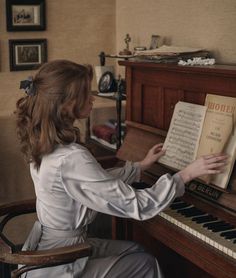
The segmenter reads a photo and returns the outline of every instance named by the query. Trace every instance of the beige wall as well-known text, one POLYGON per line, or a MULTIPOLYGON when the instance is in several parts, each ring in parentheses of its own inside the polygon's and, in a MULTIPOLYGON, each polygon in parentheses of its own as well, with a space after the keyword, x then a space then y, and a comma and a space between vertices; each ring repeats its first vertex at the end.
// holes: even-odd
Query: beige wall
POLYGON ((124 48, 124 38, 126 33, 130 34, 132 40, 130 46, 132 50, 134 46, 140 45, 150 47, 151 34, 157 34, 165 37, 166 44, 182 46, 197 47, 205 48, 213 52, 216 59, 217 63, 236 63, 236 0, 146 0, 117 0, 116 5, 117 39, 116 37, 117 47, 117 52, 124 48))
POLYGON ((46 10, 46 14, 47 26, 46 31, 26 32, 6 32, 5 0, 0 0, 0 114, 11 113, 14 109, 16 100, 24 93, 18 89, 20 80, 25 78, 35 72, 31 71, 18 71, 10 72, 9 67, 9 62, 8 39, 46 38, 48 41, 48 60, 59 59, 57 58, 69 59, 81 63, 89 63, 95 66, 99 64, 98 54, 103 50, 108 53, 114 52, 115 46, 115 0, 46 0, 47 5, 46 10))
MULTIPOLYGON (((82 63, 99 64, 98 55, 101 50, 110 53, 118 52, 123 49, 125 45, 123 40, 127 32, 131 35, 132 40, 130 46, 132 50, 134 46, 141 45, 149 47, 151 35, 156 34, 163 36, 167 44, 205 48, 213 52, 218 63, 236 63, 236 38, 235 33, 236 0, 124 0, 47 0, 47 31, 33 32, 6 32, 5 0, 0 0, 0 113, 11 113, 14 109, 16 99, 23 93, 18 90, 19 81, 32 73, 31 71, 9 72, 9 62, 8 39, 37 38, 46 38, 48 42, 48 60, 63 58, 70 59, 82 63)), ((113 64, 111 60, 107 59, 107 64, 113 64)))

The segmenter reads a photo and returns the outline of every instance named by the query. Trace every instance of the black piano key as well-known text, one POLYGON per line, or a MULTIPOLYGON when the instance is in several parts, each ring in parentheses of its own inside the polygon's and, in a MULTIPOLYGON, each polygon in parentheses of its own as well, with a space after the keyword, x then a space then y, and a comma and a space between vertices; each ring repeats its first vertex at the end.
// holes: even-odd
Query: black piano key
POLYGON ((190 205, 184 202, 180 203, 173 204, 173 202, 170 206, 171 209, 175 210, 183 208, 189 207, 190 205))
POLYGON ((190 218, 198 216, 202 216, 206 214, 207 213, 201 212, 194 212, 190 213, 186 213, 185 216, 185 217, 190 218))
POLYGON ((228 231, 220 233, 220 237, 221 236, 227 239, 231 239, 236 238, 236 230, 232 230, 234 231, 228 231))
POLYGON ((236 236, 228 236, 223 238, 227 239, 225 240, 231 240, 236 239, 236 236))
POLYGON ((223 224, 228 224, 226 222, 222 221, 217 221, 215 222, 207 223, 203 224, 203 228, 204 227, 209 229, 214 228, 218 226, 221 226, 223 224))
POLYGON ((209 222, 216 221, 218 218, 211 215, 208 215, 204 216, 200 216, 194 217, 193 216, 192 221, 194 221, 199 224, 207 223, 209 222))
POLYGON ((183 214, 183 216, 188 217, 186 218, 191 218, 196 216, 205 215, 205 213, 203 212, 191 212, 183 214))
POLYGON ((236 244, 236 239, 232 242, 235 244, 236 244))
POLYGON ((206 214, 205 212, 201 211, 201 210, 194 207, 190 207, 192 208, 179 210, 177 212, 181 213, 183 216, 187 217, 191 217, 198 216, 206 214))
POLYGON ((190 208, 186 208, 178 210, 176 211, 182 214, 186 213, 187 212, 192 212, 198 210, 197 208, 193 207, 188 207, 190 208))
MULTIPOLYGON (((231 231, 228 230, 233 230, 234 226, 221 220, 220 220, 216 217, 212 215, 207 214, 199 209, 195 207, 190 204, 185 203, 185 202, 178 198, 176 198, 171 205, 170 208, 174 210, 177 210, 177 212, 186 217, 191 217, 193 222, 194 221, 198 224, 203 224, 203 228, 204 227, 214 232, 221 232, 226 233, 231 231)), ((236 238, 236 232, 235 230, 235 234, 226 235, 225 237, 223 233, 223 237, 227 238, 228 240, 227 236, 231 238, 229 239, 236 238)), ((236 239, 235 239, 235 243, 236 243, 236 239)))
POLYGON ((220 226, 210 229, 213 231, 211 232, 217 232, 230 230, 234 227, 232 225, 228 224, 220 226))

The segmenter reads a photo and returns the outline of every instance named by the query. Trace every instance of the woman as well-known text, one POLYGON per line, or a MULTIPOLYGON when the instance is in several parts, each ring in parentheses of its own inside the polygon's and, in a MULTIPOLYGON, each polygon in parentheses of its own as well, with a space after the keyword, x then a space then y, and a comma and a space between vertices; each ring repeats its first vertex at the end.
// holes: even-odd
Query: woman
POLYGON ((226 162, 226 156, 220 155, 212 155, 200 158, 181 171, 172 176, 168 174, 164 175, 150 188, 142 190, 136 190, 131 187, 132 182, 139 181, 141 171, 146 170, 165 153, 160 143, 151 148, 143 160, 135 163, 129 162, 122 168, 105 172, 90 153, 79 141, 79 130, 72 126, 76 119, 87 118, 91 111, 94 99, 91 94, 92 68, 64 60, 57 60, 45 64, 41 67, 34 77, 21 82, 21 88, 25 89, 26 95, 18 100, 16 108, 18 132, 23 152, 28 160, 37 198, 37 213, 39 221, 36 222, 23 248, 31 250, 36 249, 40 250, 65 246, 87 241, 93 246, 93 253, 92 257, 79 259, 73 263, 54 267, 36 270, 28 272, 27 277, 83 277, 87 278, 142 277, 162 277, 161 271, 155 258, 148 254, 136 242, 105 240, 87 237, 87 225, 93 221, 97 212, 105 213, 116 216, 144 220, 153 217, 170 204, 174 198, 184 194, 184 183, 202 175, 219 173, 226 162))

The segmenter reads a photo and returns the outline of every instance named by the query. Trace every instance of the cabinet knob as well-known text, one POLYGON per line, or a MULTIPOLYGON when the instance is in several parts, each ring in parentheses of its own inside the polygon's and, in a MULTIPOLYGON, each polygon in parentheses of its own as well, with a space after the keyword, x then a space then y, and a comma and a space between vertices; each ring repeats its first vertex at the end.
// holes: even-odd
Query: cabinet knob
POLYGON ((171 110, 173 110, 175 106, 173 105, 175 104, 171 104, 170 107, 171 110))

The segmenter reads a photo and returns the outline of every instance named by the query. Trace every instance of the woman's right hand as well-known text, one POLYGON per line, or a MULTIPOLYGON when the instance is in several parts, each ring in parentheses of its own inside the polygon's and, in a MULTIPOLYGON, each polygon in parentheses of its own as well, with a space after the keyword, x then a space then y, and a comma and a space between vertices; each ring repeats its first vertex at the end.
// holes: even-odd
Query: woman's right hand
POLYGON ((165 154, 165 150, 161 149, 163 148, 163 143, 159 143, 159 144, 154 145, 148 152, 143 160, 139 162, 141 170, 143 171, 149 169, 159 158, 165 154))
POLYGON ((227 165, 227 160, 229 156, 228 155, 220 154, 213 154, 209 155, 206 155, 199 158, 194 161, 185 168, 182 170, 178 172, 184 183, 186 183, 194 179, 204 175, 208 175, 217 174, 223 172, 224 167, 227 165))

